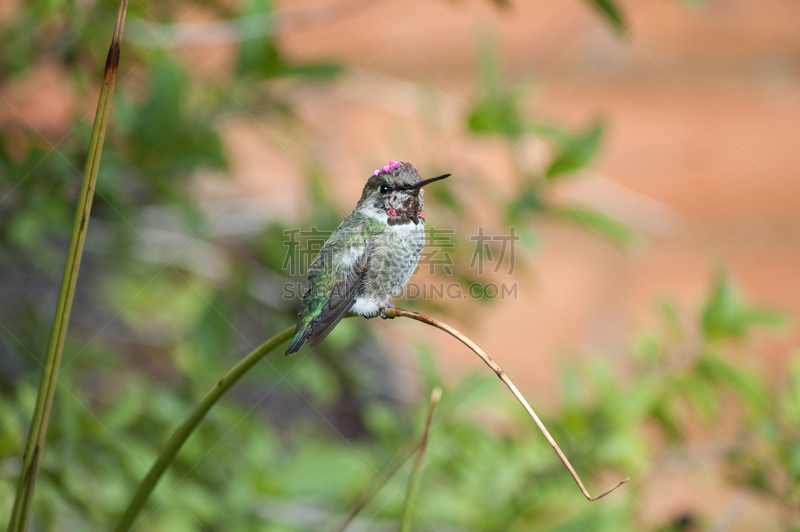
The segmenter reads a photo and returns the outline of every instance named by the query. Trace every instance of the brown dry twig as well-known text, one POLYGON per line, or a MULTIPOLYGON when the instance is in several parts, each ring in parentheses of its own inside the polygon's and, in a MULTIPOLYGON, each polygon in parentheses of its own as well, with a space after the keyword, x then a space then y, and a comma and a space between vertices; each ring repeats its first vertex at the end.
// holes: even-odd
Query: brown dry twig
POLYGON ((421 322, 439 329, 451 335, 465 345, 481 358, 495 373, 499 377, 525 409, 534 421, 572 477, 587 500, 593 501, 603 498, 629 480, 629 478, 624 479, 611 488, 594 497, 590 495, 576 471, 537 415, 514 384, 498 364, 470 339, 455 329, 429 316, 416 312, 393 307, 385 309, 385 314, 387 318, 404 317, 421 322))

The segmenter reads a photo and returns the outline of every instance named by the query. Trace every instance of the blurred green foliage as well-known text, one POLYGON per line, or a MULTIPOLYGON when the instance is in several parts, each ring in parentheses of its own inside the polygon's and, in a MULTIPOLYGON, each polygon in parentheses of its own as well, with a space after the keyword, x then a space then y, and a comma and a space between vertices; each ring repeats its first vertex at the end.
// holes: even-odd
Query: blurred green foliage
POLYGON ((785 325, 785 319, 780 313, 751 308, 743 304, 739 299, 738 295, 723 269, 716 274, 713 294, 704 307, 702 315, 702 325, 704 334, 711 338, 742 338, 746 336, 750 328, 755 325, 780 326, 785 325))
MULTIPOLYGON (((578 469, 593 486, 623 474, 631 474, 630 497, 621 492, 602 503, 584 504, 573 483, 531 421, 493 375, 472 375, 447 388, 433 425, 417 507, 419 529, 495 530, 642 530, 636 502, 645 483, 638 480, 668 454, 696 461, 683 439, 688 430, 713 430, 731 414, 743 417, 738 434, 715 446, 711 467, 725 467, 732 481, 784 506, 787 514, 800 489, 796 427, 799 417, 800 366, 795 365, 783 386, 770 388, 751 368, 730 363, 730 354, 754 325, 732 334, 710 334, 697 324, 675 322, 676 312, 665 302, 663 325, 641 337, 631 354, 630 378, 624 378, 603 358, 563 365, 563 406, 548 413, 547 423, 578 469)), ((250 375, 245 384, 246 393, 220 403, 187 444, 155 494, 137 530, 320 530, 335 523, 361 488, 419 432, 426 404, 402 410, 380 399, 362 404, 363 435, 350 439, 306 410, 301 416, 287 398, 263 393, 264 376, 250 375), (288 406, 294 410, 291 432, 285 431, 278 412, 288 406), (258 398, 258 411, 241 399, 251 394, 258 398)), ((127 503, 130 491, 157 454, 159 447, 199 397, 198 381, 207 381, 216 371, 188 364, 183 384, 156 383, 144 373, 125 373, 118 363, 97 363, 106 353, 82 353, 90 361, 67 373, 58 390, 57 405, 36 506, 36 517, 46 530, 107 530, 127 503)), ((15 466, 33 404, 34 388, 23 382, 0 401, 0 457, 0 505, 10 506, 15 466)), ((299 377, 285 394, 304 397, 311 409, 327 413, 342 389, 323 361, 313 357, 270 360, 270 370, 299 377)), ((379 493, 351 529, 381 530, 398 526, 409 469, 407 464, 379 493)), ((418 346, 425 390, 444 383, 426 346, 418 346)), ((717 305, 712 292, 702 320, 736 312, 730 303, 717 305)))
POLYGON ((533 135, 548 142, 553 154, 546 168, 533 172, 522 165, 517 157, 511 157, 519 185, 518 193, 506 201, 503 207, 509 224, 528 228, 532 219, 544 217, 570 222, 610 241, 626 245, 634 244, 636 235, 626 226, 607 214, 583 206, 566 206, 560 203, 554 187, 559 179, 571 176, 577 176, 591 164, 600 149, 604 129, 601 121, 597 121, 584 132, 570 132, 559 126, 539 120, 527 119, 520 108, 520 99, 527 92, 523 84, 509 90, 501 83, 500 61, 490 39, 483 38, 479 64, 480 79, 482 91, 479 99, 471 109, 467 121, 469 129, 476 134, 499 136, 505 140, 511 153, 515 154, 524 137, 533 135))
POLYGON ((621 14, 615 3, 610 0, 590 0, 609 20, 620 33, 625 32, 626 28, 621 14))
MULTIPOLYGON (((170 433, 204 392, 243 353, 294 321, 295 305, 280 298, 280 286, 293 279, 283 269, 286 225, 276 219, 241 236, 215 234, 209 213, 192 198, 192 185, 199 172, 224 172, 228 164, 218 125, 225 115, 275 117, 288 129, 296 128, 293 109, 270 89, 275 78, 291 84, 325 83, 345 70, 340 64, 296 64, 285 57, 273 35, 239 42, 234 77, 221 84, 193 79, 180 59, 164 51, 125 46, 115 108, 107 141, 46 452, 34 502, 35 527, 40 530, 109 530, 170 433)), ((416 346, 424 391, 443 385, 446 393, 435 417, 417 505, 419 529, 490 531, 647 530, 636 502, 651 469, 669 449, 692 453, 683 436, 691 429, 711 430, 731 413, 741 416, 736 435, 717 446, 711 467, 724 468, 733 483, 774 502, 791 519, 800 484, 800 367, 796 365, 778 386, 767 385, 747 364, 733 364, 756 326, 780 325, 781 316, 744 305, 728 278, 720 272, 697 323, 685 323, 668 303, 662 304, 663 325, 640 338, 624 373, 601 359, 564 363, 562 406, 547 413, 546 421, 590 487, 630 474, 632 498, 620 492, 600 503, 585 503, 546 442, 493 376, 471 376, 446 387, 427 346, 416 346)), ((361 488, 419 432, 426 407, 400 401, 393 369, 362 320, 347 320, 311 355, 267 358, 217 406, 186 445, 156 491, 136 529, 151 531, 238 530, 303 531, 332 527, 361 488)), ((10 507, 48 330, 91 125, 78 110, 65 133, 43 134, 21 120, 6 122, 0 135, 0 444, 0 522, 10 507)), ((525 88, 505 89, 491 46, 483 46, 481 66, 482 93, 465 120, 465 129, 507 142, 518 179, 517 192, 498 200, 497 210, 510 223, 524 229, 523 242, 534 242, 538 219, 563 220, 625 245, 636 235, 612 217, 583 207, 557 203, 553 188, 589 167, 602 146, 603 126, 599 120, 578 131, 524 117, 518 104, 525 88), (514 149, 526 136, 543 140, 552 151, 548 164, 534 173, 515 160, 514 149)), ((36 0, 19 6, 15 18, 0 28, 0 85, 24 79, 40 61, 53 61, 66 68, 76 92, 87 99, 103 65, 116 3, 36 0)), ((409 465, 391 479, 350 530, 397 530, 409 465)), ((317 169, 308 182, 313 209, 300 226, 332 230, 343 216, 318 184, 326 177, 317 169)), ((202 5, 226 18, 270 15, 272 3, 252 1, 240 5, 210 1, 202 5)), ((179 19, 180 1, 132 3, 130 19, 179 19)), ((443 184, 426 197, 468 222, 452 190, 443 184)), ((453 267, 456 279, 479 284, 457 250, 453 267)), ((622 20, 611 2, 594 2, 619 27, 622 20)))

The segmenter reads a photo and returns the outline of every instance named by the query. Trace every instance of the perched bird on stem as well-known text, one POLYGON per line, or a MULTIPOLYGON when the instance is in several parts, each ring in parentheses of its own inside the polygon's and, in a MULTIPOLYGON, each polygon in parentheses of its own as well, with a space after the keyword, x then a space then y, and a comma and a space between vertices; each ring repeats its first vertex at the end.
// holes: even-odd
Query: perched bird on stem
POLYGON ((417 170, 409 163, 393 161, 375 172, 367 181, 357 205, 332 234, 309 267, 308 283, 303 297, 296 332, 286 351, 286 355, 296 352, 305 344, 312 348, 322 341, 348 312, 371 318, 380 315, 384 317, 390 300, 402 289, 416 268, 425 243, 423 199, 423 187, 428 184, 446 178, 450 173, 422 181, 417 170))

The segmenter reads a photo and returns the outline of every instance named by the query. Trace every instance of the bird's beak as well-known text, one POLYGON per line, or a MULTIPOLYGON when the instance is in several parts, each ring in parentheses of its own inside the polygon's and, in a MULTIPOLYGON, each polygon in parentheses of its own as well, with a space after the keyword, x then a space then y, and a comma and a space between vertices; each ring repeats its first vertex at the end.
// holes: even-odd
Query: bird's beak
POLYGON ((427 185, 433 182, 441 180, 447 178, 453 174, 445 174, 440 176, 439 176, 420 181, 412 185, 405 187, 409 190, 418 190, 427 185))

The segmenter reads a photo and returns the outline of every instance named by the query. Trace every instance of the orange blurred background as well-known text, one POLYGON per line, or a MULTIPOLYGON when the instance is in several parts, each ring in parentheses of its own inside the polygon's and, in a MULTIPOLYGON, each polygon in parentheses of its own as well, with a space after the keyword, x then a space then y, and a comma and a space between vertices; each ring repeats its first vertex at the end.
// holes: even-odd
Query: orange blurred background
MULTIPOLYGON (((346 213, 354 204, 368 172, 391 159, 412 161, 415 165, 454 173, 450 183, 477 224, 491 225, 484 198, 513 188, 507 145, 499 140, 477 140, 463 130, 463 118, 479 93, 476 60, 481 34, 496 39, 505 85, 525 84, 524 108, 532 117, 584 128, 598 117, 605 120, 608 134, 590 174, 553 189, 565 202, 580 202, 620 218, 639 230, 640 240, 629 249, 572 227, 549 223, 536 229, 540 238, 534 250, 520 249, 516 259, 526 264, 504 281, 519 283, 519 298, 492 305, 471 305, 442 317, 473 336, 520 385, 526 396, 546 414, 560 392, 560 360, 564 357, 607 357, 623 369, 637 333, 658 322, 658 301, 665 296, 675 305, 687 330, 698 328, 700 307, 711 289, 713 272, 724 264, 749 301, 788 313, 787 328, 759 336, 752 351, 758 358, 738 361, 779 381, 799 339, 795 321, 800 312, 800 209, 795 146, 800 133, 800 3, 784 0, 761 2, 711 0, 695 4, 663 0, 619 2, 631 32, 622 37, 584 2, 514 2, 503 10, 485 1, 439 2, 412 0, 401 2, 378 2, 335 22, 287 34, 280 39, 291 58, 345 60, 352 68, 335 87, 291 96, 303 111, 308 135, 337 183, 325 187, 346 213)), ((686 469, 666 456, 654 465, 642 509, 654 522, 684 510, 718 516, 742 506, 733 530, 765 530, 776 523, 772 507, 742 500, 714 471, 686 469)), ((283 152, 253 123, 228 124, 236 186, 264 200, 264 210, 298 216, 302 166, 291 155, 293 140, 286 138, 283 152)), ((444 370, 454 381, 467 370, 485 371, 480 362, 454 341, 411 323, 376 323, 391 349, 417 336, 433 344, 444 370)), ((198 75, 226 76, 228 57, 219 48, 214 55, 192 53, 198 75)), ((525 141, 511 155, 534 166, 542 156, 542 144, 525 141)), ((398 362, 414 372, 414 356, 408 347, 399 347, 398 362)), ((428 225, 447 227, 448 214, 427 210, 428 225)), ((313 3, 284 2, 285 10, 300 9, 313 3)), ((696 444, 702 448, 714 435, 698 435, 696 444)))
MULTIPOLYGON (((688 330, 698 327, 700 307, 710 290, 712 273, 724 264, 748 299, 789 315, 785 329, 757 337, 753 360, 738 361, 778 381, 799 338, 795 325, 800 309, 800 193, 795 148, 800 132, 800 3, 789 0, 708 0, 696 3, 673 0, 619 0, 630 32, 622 36, 584 1, 516 1, 501 9, 487 1, 372 0, 352 12, 280 34, 282 49, 294 60, 337 60, 350 67, 337 82, 283 93, 301 113, 305 127, 293 137, 256 119, 233 118, 221 125, 231 163, 230 180, 203 179, 199 193, 208 200, 244 199, 264 217, 302 218, 308 165, 299 154, 310 145, 333 180, 322 185, 344 214, 354 206, 367 175, 393 158, 454 174, 449 183, 476 224, 507 232, 488 215, 487 198, 513 190, 509 157, 535 168, 547 147, 531 139, 509 148, 502 140, 478 139, 464 130, 463 119, 479 92, 476 58, 481 35, 496 40, 505 85, 524 84, 523 107, 530 117, 581 128, 602 117, 608 132, 592 170, 552 189, 563 202, 582 203, 620 218, 640 233, 638 241, 629 249, 574 227, 548 222, 537 228, 538 241, 533 249, 519 249, 516 257, 523 265, 502 281, 519 285, 519 298, 492 305, 465 304, 462 310, 441 317, 470 335, 496 359, 542 412, 554 406, 559 390, 559 361, 564 357, 607 357, 623 368, 637 333, 657 322, 659 298, 672 300, 688 330)), ((84 105, 64 97, 64 74, 41 64, 24 85, 11 83, 3 96, 37 128, 56 130, 68 124, 71 107, 84 105)), ((702 503, 718 515, 732 497, 718 478, 677 476, 667 460, 658 465, 660 477, 647 496, 662 502, 643 506, 665 512, 702 503)), ((452 340, 413 324, 373 321, 389 347, 396 346, 398 363, 414 372, 414 358, 407 337, 430 341, 452 381, 468 370, 484 370, 479 361, 452 340)), ((235 46, 216 45, 178 50, 193 75, 214 81, 233 76, 235 46)), ((734 530, 758 530, 772 519, 769 507, 750 505, 734 530)), ((320 1, 277 2, 279 11, 319 10, 320 1)), ((427 209, 427 224, 447 228, 451 213, 427 209)), ((188 6, 183 23, 209 21, 214 14, 188 6)), ((458 226, 464 237, 475 228, 458 226)))
MULTIPOLYGON (((476 139, 465 132, 461 121, 479 92, 475 61, 480 35, 490 35, 497 41, 505 85, 525 83, 524 107, 532 117, 582 128, 598 117, 605 120, 608 132, 592 172, 553 188, 564 201, 581 202, 622 219, 640 232, 639 241, 629 249, 565 225, 544 224, 536 247, 516 254, 527 266, 503 281, 520 283, 519 299, 472 309, 473 322, 449 316, 457 325, 475 331, 480 344, 504 362, 507 370, 540 398, 554 395, 559 357, 566 353, 588 352, 625 360, 628 339, 655 319, 659 297, 668 297, 678 309, 686 327, 697 327, 699 307, 710 289, 711 274, 724 263, 748 299, 795 316, 800 315, 800 286, 792 279, 800 264, 800 182, 796 177, 794 143, 800 135, 800 4, 790 1, 750 2, 713 0, 696 4, 662 0, 620 2, 631 33, 622 37, 584 2, 514 2, 505 10, 483 1, 437 2, 374 2, 344 16, 282 35, 281 44, 292 58, 343 60, 351 68, 335 86, 286 95, 296 102, 306 123, 301 136, 276 140, 265 125, 246 121, 225 124, 234 183, 209 185, 208 196, 257 197, 265 213, 298 216, 303 211, 300 173, 308 170, 293 151, 302 142, 311 142, 336 183, 322 184, 344 214, 353 207, 368 172, 393 158, 454 173, 450 183, 478 224, 492 224, 486 217, 484 196, 511 188, 507 146, 499 140, 476 139)), ((232 47, 184 49, 194 74, 219 80, 230 76, 232 47)), ((753 365, 779 372, 799 336, 793 326, 761 340, 753 365)), ((450 370, 477 366, 452 342, 432 337, 450 370)), ((512 155, 534 165, 543 148, 534 141, 517 144, 512 155)), ((446 227, 448 214, 428 210, 428 225, 446 227)), ((318 2, 286 2, 279 9, 302 12, 318 2)), ((194 8, 186 21, 205 21, 203 13, 194 8)), ((401 324, 402 333, 423 334, 412 324, 401 324)))

